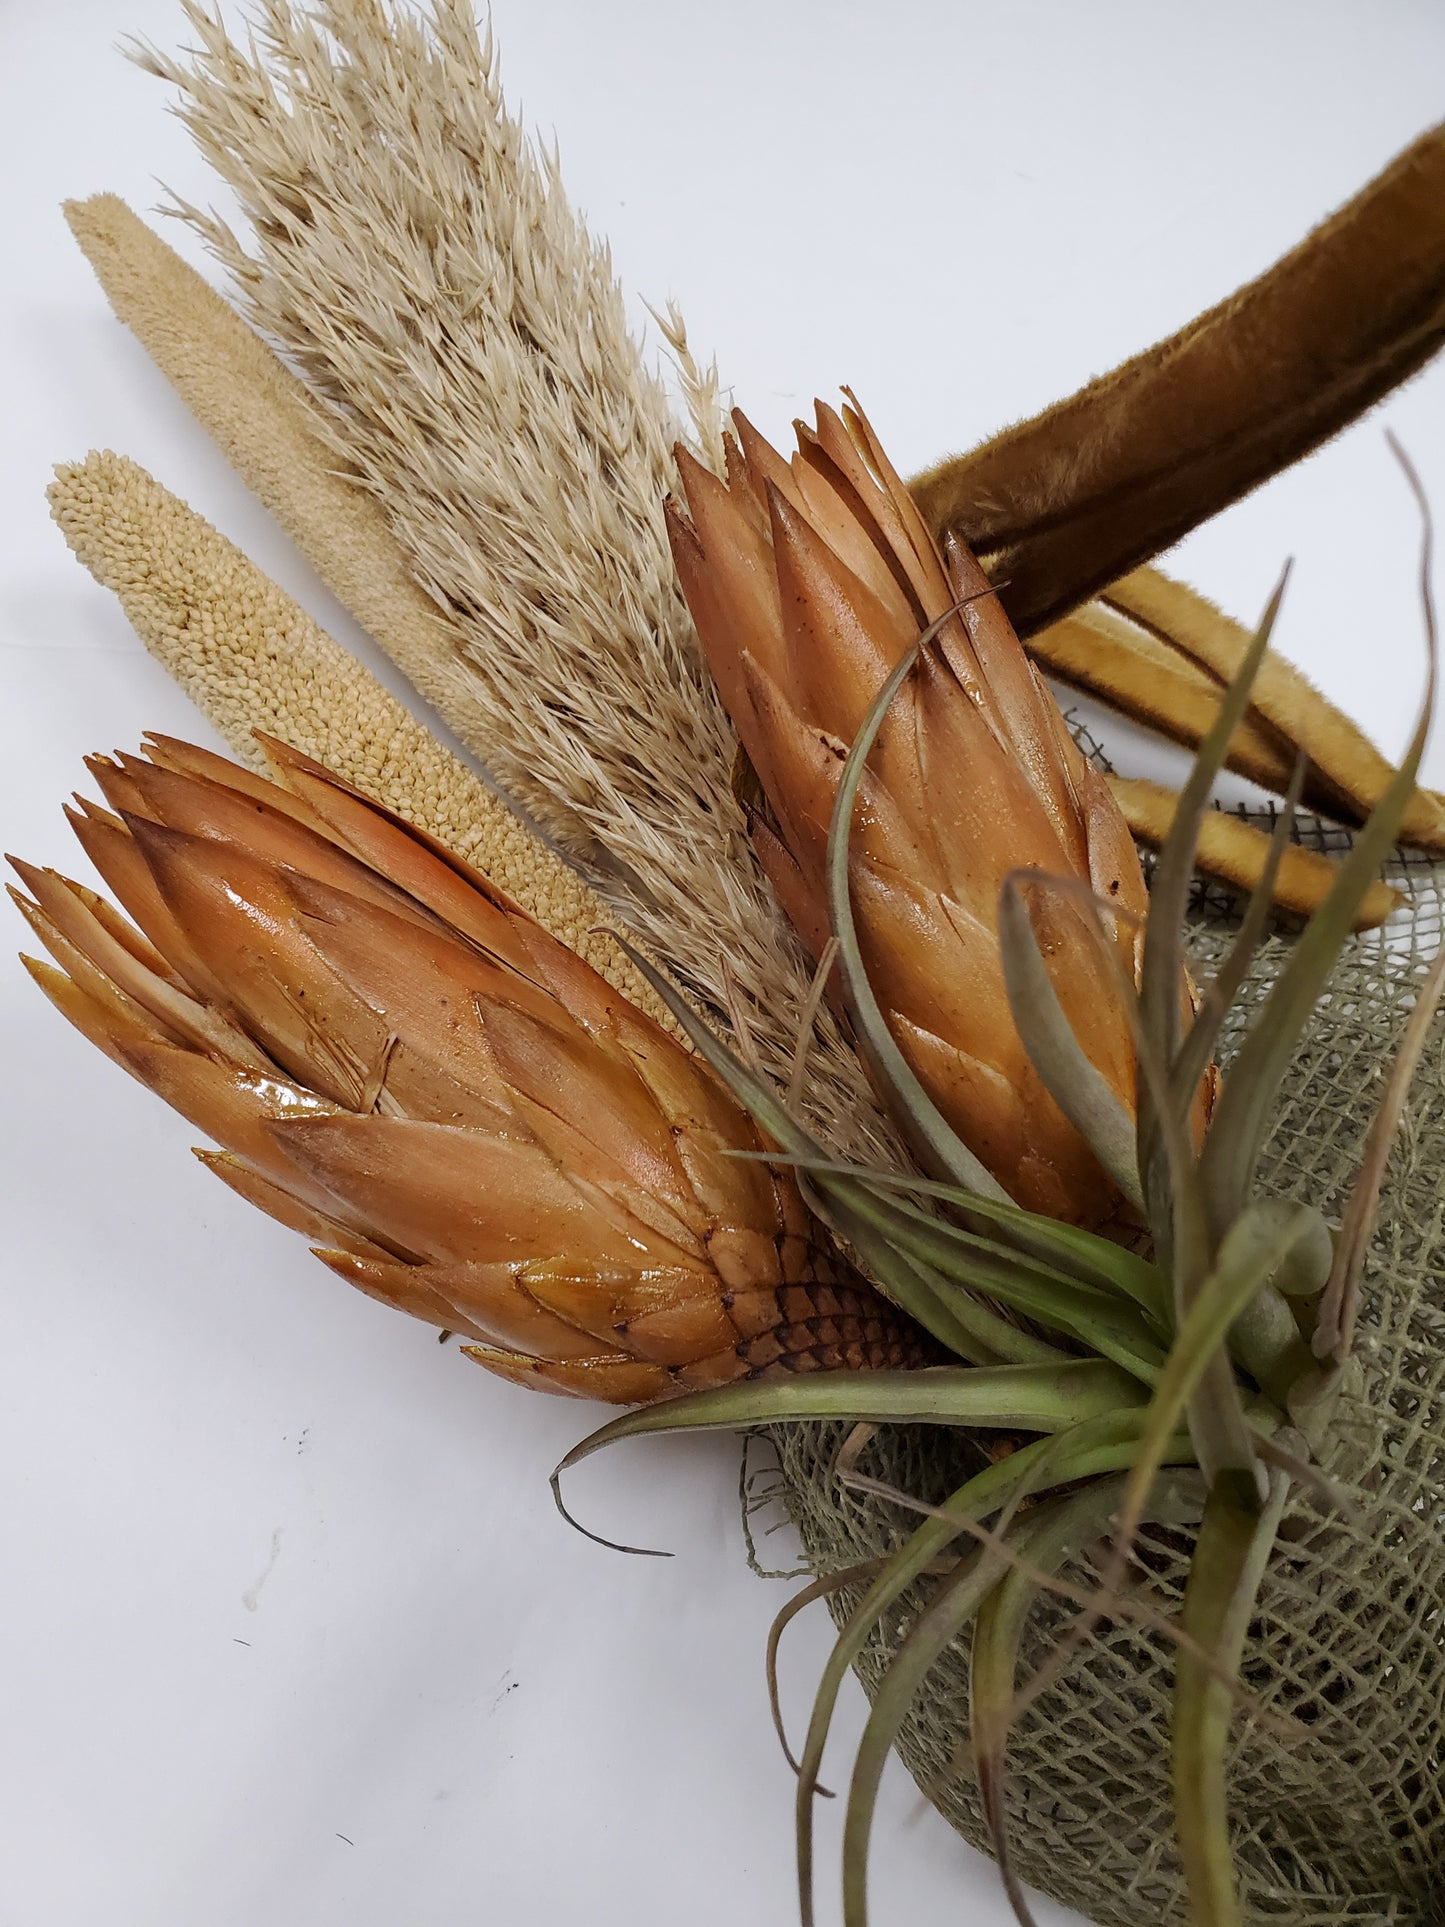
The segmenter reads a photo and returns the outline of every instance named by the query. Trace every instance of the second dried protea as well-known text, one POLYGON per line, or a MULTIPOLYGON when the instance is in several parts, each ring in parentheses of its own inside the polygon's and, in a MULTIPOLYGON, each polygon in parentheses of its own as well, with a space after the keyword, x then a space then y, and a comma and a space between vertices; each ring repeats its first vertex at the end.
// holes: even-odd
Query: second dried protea
MULTIPOLYGON (((831 929, 825 879, 829 827, 846 754, 893 667, 938 625, 882 724, 853 823, 848 875, 863 966, 903 1056, 946 1121, 1017 1204, 1086 1225, 1106 1219, 1119 1197, 1087 1145, 1044 1087, 1011 1016, 997 933, 1001 885, 1023 868, 1070 880, 1119 907, 1113 938, 1129 981, 1147 896, 1133 842, 1107 787, 1073 742, 1052 697, 1028 662, 979 565, 957 540, 944 558, 863 416, 818 406, 816 433, 799 424, 797 454, 787 463, 737 414, 726 484, 680 452, 688 515, 671 513, 674 554, 701 640, 763 793, 753 830, 761 859, 792 919, 817 956, 831 929)), ((1089 1060, 1127 1111, 1134 1109, 1134 1050, 1117 978, 1088 912, 1055 890, 1033 893, 1030 908, 1056 991, 1089 1060)))
POLYGON ((281 787, 189 745, 155 738, 148 757, 90 762, 112 812, 85 805, 71 820, 91 859, 135 922, 59 874, 15 863, 33 897, 16 900, 62 970, 31 962, 32 973, 68 1019, 224 1148, 203 1160, 237 1192, 316 1242, 325 1264, 375 1297, 472 1339, 471 1354, 502 1376, 558 1392, 631 1404, 766 1373, 918 1363, 918 1334, 838 1259, 787 1175, 735 1154, 760 1150, 759 1133, 706 1067, 456 857, 307 758, 268 742, 281 787))

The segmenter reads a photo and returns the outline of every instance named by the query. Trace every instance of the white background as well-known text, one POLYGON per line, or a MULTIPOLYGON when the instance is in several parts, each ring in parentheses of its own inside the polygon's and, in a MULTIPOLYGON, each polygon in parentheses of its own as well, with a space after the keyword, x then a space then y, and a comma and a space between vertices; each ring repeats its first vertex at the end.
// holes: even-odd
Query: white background
MULTIPOLYGON (((628 1447, 576 1476, 572 1497, 599 1528, 677 1550, 673 1561, 624 1560, 572 1535, 550 1508, 547 1472, 599 1413, 490 1382, 416 1326, 337 1286, 290 1236, 240 1205, 185 1154, 192 1132, 65 1029, 11 964, 2 967, 7 1274, 0 1300, 0 1925, 15 1927, 459 1927, 468 1922, 787 1924, 794 1916, 789 1775, 769 1733, 760 1665, 765 1627, 784 1594, 744 1569, 730 1442, 628 1447)), ((777 435, 815 393, 854 383, 905 472, 1045 403, 1181 322, 1265 265, 1442 111, 1445 17, 1433 3, 1143 4, 629 0, 496 0, 495 22, 511 96, 561 146, 566 176, 637 298, 675 296, 759 425, 777 435)), ((48 465, 103 445, 131 454, 195 504, 348 641, 351 629, 109 314, 57 214, 60 198, 113 188, 145 211, 160 179, 202 202, 216 197, 159 87, 117 57, 122 32, 184 39, 175 0, 0 0, 4 437, 0 514, 3 834, 10 849, 85 872, 58 812, 88 750, 133 743, 147 726, 212 739, 46 520, 48 465)), ((1259 608, 1286 552, 1299 559, 1282 645, 1397 751, 1420 674, 1415 519, 1380 438, 1386 420, 1405 438, 1445 510, 1445 369, 1438 368, 1317 458, 1188 541, 1180 570, 1243 616, 1259 608)), ((876 1923, 1004 1920, 993 1877, 894 1774, 879 1817, 876 1923)), ((795 1628, 785 1664, 795 1722, 826 1648, 821 1616, 795 1628)))

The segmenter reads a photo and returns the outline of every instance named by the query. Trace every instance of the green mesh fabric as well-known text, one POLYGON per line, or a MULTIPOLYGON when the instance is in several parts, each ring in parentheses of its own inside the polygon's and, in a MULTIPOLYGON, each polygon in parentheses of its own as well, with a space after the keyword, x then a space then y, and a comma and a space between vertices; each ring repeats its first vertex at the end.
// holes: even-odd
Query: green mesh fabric
MULTIPOLYGON (((1342 1405, 1326 1467, 1352 1493, 1359 1517, 1347 1522, 1297 1495, 1270 1563, 1243 1666, 1252 1707, 1234 1719, 1230 1773, 1237 1865, 1247 1921, 1277 1927, 1342 1927, 1345 1922, 1445 1922, 1445 1242, 1445 1029, 1436 1026, 1393 1157, 1366 1281, 1359 1331, 1360 1388, 1342 1405)), ((1033 1704, 1009 1748, 1012 1853, 1026 1882, 1111 1927, 1158 1927, 1187 1919, 1172 1831, 1168 1738, 1173 1666, 1168 1640, 1123 1616, 1103 1624, 1059 1683, 1033 1704)), ((1263 1166, 1261 1191, 1311 1200, 1334 1217, 1346 1193, 1384 1072, 1426 963, 1440 941, 1445 868, 1402 858, 1391 879, 1409 895, 1409 910, 1347 946, 1308 1027, 1282 1097, 1263 1166)), ((895 1548, 917 1516, 842 1487, 832 1471, 841 1428, 776 1428, 782 1490, 814 1573, 828 1573, 895 1548)), ((962 1640, 935 1669, 917 1701, 898 1750, 926 1795, 972 1843, 988 1848, 967 1748, 967 1642, 962 1640)), ((968 1476, 970 1443, 930 1429, 896 1428, 873 1438, 859 1468, 894 1487, 933 1501, 968 1476)), ((1156 1528, 1142 1534, 1131 1581, 1176 1615, 1186 1575, 1190 1535, 1156 1528)), ((1200 976, 1207 976, 1231 935, 1232 901, 1202 889, 1191 933, 1200 976)), ((1261 953, 1221 1051, 1224 1065, 1289 950, 1281 933, 1261 953)), ((925 1581, 873 1639, 858 1669, 871 1692, 928 1592, 925 1581)), ((1049 1596, 1035 1606, 1020 1677, 1044 1659, 1074 1608, 1049 1596)), ((1087 1559, 1064 1575, 1085 1586, 1099 1577, 1087 1559)), ((832 1603, 841 1621, 859 1596, 842 1592, 832 1603)), ((1328 847, 1336 833, 1312 823, 1305 834, 1328 847)))

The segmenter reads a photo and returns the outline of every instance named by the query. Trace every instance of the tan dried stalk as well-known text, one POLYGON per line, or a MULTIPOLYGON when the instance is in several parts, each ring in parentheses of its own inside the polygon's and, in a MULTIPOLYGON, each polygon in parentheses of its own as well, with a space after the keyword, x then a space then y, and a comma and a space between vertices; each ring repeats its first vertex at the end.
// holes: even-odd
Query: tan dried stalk
POLYGON ((1444 123, 1424 133, 1351 200, 1269 270, 1179 331, 1030 420, 916 478, 913 488, 935 531, 952 527, 988 559, 1008 613, 1027 638, 1326 440, 1416 371, 1445 344, 1445 127, 1444 123))
POLYGON ((339 472, 334 452, 323 436, 323 416, 302 385, 216 291, 113 194, 65 204, 66 218, 118 317, 127 324, 245 481, 307 557, 329 587, 433 707, 444 713, 485 763, 486 714, 476 706, 461 670, 448 620, 411 577, 404 555, 374 498, 339 472))
POLYGON ((588 887, 360 664, 213 527, 133 462, 106 451, 58 469, 48 495, 53 515, 73 551, 101 584, 115 592, 136 633, 245 762, 260 770, 267 766, 251 732, 260 729, 321 762, 478 868, 632 1003, 672 1030, 675 1022, 616 943, 599 928, 611 919, 588 887))
MULTIPOLYGON (((1201 823, 1195 860, 1197 868, 1249 894, 1263 878, 1271 839, 1260 830, 1227 811, 1210 810, 1201 823)), ((1281 855, 1271 901, 1293 915, 1308 917, 1321 905, 1339 877, 1339 864, 1320 852, 1290 844, 1281 855)), ((1178 791, 1145 779, 1110 776, 1107 783, 1135 839, 1157 848, 1162 846, 1173 824, 1180 799, 1178 791)), ((1402 895, 1381 881, 1368 888, 1357 910, 1354 928, 1358 930, 1376 926, 1404 903, 1402 895)))
MULTIPOLYGON (((334 457, 380 500, 417 580, 452 620, 435 640, 466 684, 469 708, 487 717, 482 737, 440 697, 437 707, 550 835, 585 859, 604 851, 611 867, 593 866, 598 887, 694 993, 722 1012, 732 977, 763 1065, 785 1083, 810 973, 752 858, 730 779, 736 742, 702 666, 668 558, 661 516, 678 428, 630 333, 609 258, 569 209, 553 157, 534 155, 503 103, 492 49, 463 0, 439 0, 426 19, 367 0, 325 0, 309 11, 266 0, 246 49, 196 0, 184 1, 197 44, 189 67, 147 49, 141 63, 181 89, 180 114, 253 223, 255 254, 222 222, 180 207, 234 276, 251 320, 282 347, 323 409, 334 457)), ((840 1149, 886 1156, 889 1138, 854 1055, 826 1010, 818 1023, 808 1085, 811 1120, 840 1149)))
MULTIPOLYGON (((1311 785, 1305 795, 1327 813, 1362 823, 1379 801, 1396 770, 1350 718, 1337 708, 1288 660, 1272 652, 1263 661, 1251 696, 1254 707, 1285 743, 1309 756, 1311 785)), ((1236 676, 1249 642, 1249 632, 1198 592, 1152 568, 1140 568, 1109 586, 1106 602, 1185 659, 1203 667, 1221 688, 1236 676)), ((1427 790, 1416 790, 1401 827, 1401 840, 1435 853, 1445 850, 1445 800, 1427 790)))

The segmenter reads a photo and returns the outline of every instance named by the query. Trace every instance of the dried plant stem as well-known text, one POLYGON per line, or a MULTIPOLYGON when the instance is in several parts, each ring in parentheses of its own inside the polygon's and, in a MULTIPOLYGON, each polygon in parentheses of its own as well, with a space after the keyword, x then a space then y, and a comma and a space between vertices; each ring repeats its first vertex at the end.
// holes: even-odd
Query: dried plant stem
POLYGON ((669 301, 663 310, 650 309, 662 332, 675 366, 692 431, 693 453, 718 476, 725 474, 724 420, 719 375, 715 360, 703 368, 697 361, 690 345, 684 318, 675 302, 669 301))
MULTIPOLYGON (((196 43, 189 66, 147 50, 141 62, 181 90, 180 114, 253 223, 253 252, 219 221, 182 209, 236 279, 249 318, 284 350, 313 397, 331 459, 379 500, 413 578, 447 616, 419 640, 438 709, 550 836, 590 866, 594 883, 696 998, 725 1012, 724 960, 744 999, 761 1062, 785 1085, 810 973, 750 852, 743 813, 728 784, 736 741, 701 662, 667 553, 662 513, 678 430, 658 380, 643 366, 608 258, 568 207, 553 157, 535 155, 503 103, 492 52, 465 0, 438 0, 425 17, 371 0, 263 1, 253 38, 239 45, 200 0, 184 0, 196 43)), ((898 1156, 855 1055, 826 1010, 818 1022, 808 1081, 810 1120, 831 1144, 863 1157, 898 1156)))
MULTIPOLYGON (((1126 619, 1122 612, 1097 598, 1035 635, 1028 644, 1029 654, 1052 676, 1189 748, 1197 748, 1212 727, 1224 693, 1221 683, 1152 629, 1126 619)), ((1231 743, 1227 766, 1281 795, 1289 782, 1292 758, 1263 717, 1246 715, 1231 743)))
POLYGON ((410 576, 404 556, 373 496, 345 477, 323 432, 323 418, 302 384, 220 296, 114 194, 65 204, 66 219, 117 315, 132 331, 250 488, 281 525, 341 602, 406 675, 421 696, 449 721, 485 764, 486 723, 457 664, 450 622, 410 576))
POLYGON ((261 729, 319 761, 439 840, 488 877, 633 1003, 675 1033, 675 1022, 616 943, 602 931, 608 914, 585 884, 342 647, 207 522, 134 463, 107 451, 59 468, 48 494, 53 515, 74 552, 101 584, 115 592, 139 637, 243 759, 254 768, 266 766, 251 732, 261 729))
POLYGON ((1043 413, 919 477, 913 487, 934 529, 955 528, 990 559, 1009 612, 1025 636, 1045 626, 1320 444, 1416 371, 1445 343, 1445 125, 1422 135, 1370 184, 1271 269, 1181 330, 1043 413))
MULTIPOLYGON (((1264 873, 1271 838, 1227 811, 1211 810, 1203 818, 1195 859, 1197 867, 1247 893, 1255 888, 1264 873)), ((1324 854, 1290 844, 1281 857, 1273 891, 1273 903, 1292 914, 1307 917, 1322 903, 1338 877, 1338 865, 1324 854)), ((1180 799, 1177 791, 1147 780, 1110 776, 1108 784, 1135 838, 1156 848, 1165 842, 1174 821, 1180 799)), ((1355 929, 1375 927, 1403 903, 1400 894, 1381 882, 1369 888, 1358 909, 1355 929)))
MULTIPOLYGON (((1351 719, 1328 701, 1290 661, 1270 652, 1261 665, 1252 694, 1253 705, 1286 743, 1309 756, 1311 780, 1304 795, 1327 813, 1360 823, 1371 813, 1396 771, 1351 719)), ((1194 590, 1156 570, 1143 567, 1109 586, 1104 601, 1226 685, 1235 677, 1249 642, 1249 632, 1194 590)), ((1445 801, 1428 791, 1416 790, 1400 832, 1402 840, 1437 854, 1445 850, 1445 801)))

